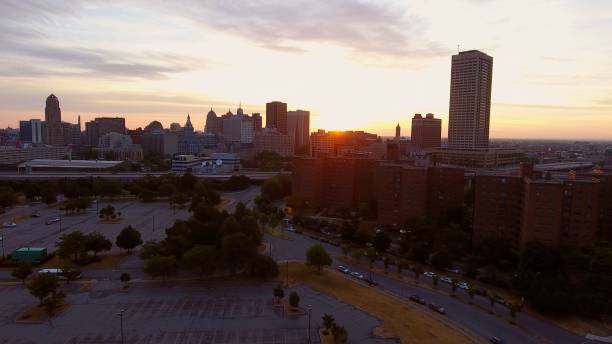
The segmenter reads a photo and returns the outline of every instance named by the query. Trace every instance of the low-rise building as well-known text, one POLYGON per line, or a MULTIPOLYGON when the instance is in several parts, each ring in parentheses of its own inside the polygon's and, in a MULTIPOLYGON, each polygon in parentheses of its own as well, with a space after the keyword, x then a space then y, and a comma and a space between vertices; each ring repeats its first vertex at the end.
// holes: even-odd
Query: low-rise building
POLYGON ((253 140, 253 150, 254 154, 258 154, 267 151, 276 153, 283 157, 288 157, 294 154, 293 136, 288 134, 284 134, 275 129, 264 128, 260 131, 255 133, 253 140))

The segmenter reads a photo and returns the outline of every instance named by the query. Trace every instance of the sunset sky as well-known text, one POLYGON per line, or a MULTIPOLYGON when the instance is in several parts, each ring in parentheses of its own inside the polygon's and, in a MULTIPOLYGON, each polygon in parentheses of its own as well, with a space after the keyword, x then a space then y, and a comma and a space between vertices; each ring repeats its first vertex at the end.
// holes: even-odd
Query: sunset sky
POLYGON ((44 100, 51 92, 59 97, 64 121, 76 122, 77 114, 85 121, 97 116, 125 116, 128 126, 134 128, 158 119, 166 126, 173 122, 183 123, 188 112, 196 129, 203 130, 205 115, 211 106, 219 115, 241 103, 246 112, 263 112, 267 101, 280 100, 288 103, 289 109, 311 110, 311 129, 364 129, 383 135, 391 135, 398 121, 408 136, 412 114, 432 112, 444 120, 443 136, 446 136, 451 55, 460 50, 478 49, 494 57, 493 100, 491 115, 491 137, 504 138, 612 139, 612 1, 608 0, 397 0, 354 1, 346 0, 229 0, 55 1, 5 0, 0 3, 0 126, 17 126, 19 119, 44 117, 44 100))

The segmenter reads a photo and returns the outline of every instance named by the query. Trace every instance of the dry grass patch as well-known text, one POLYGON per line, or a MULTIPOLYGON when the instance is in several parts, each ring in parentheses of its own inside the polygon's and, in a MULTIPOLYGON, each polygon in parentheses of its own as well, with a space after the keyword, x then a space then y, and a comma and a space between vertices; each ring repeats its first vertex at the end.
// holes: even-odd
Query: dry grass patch
MULTIPOLYGON (((98 255, 96 260, 88 264, 83 266, 79 266, 79 268, 96 269, 105 269, 117 267, 130 256, 127 254, 120 254, 118 255, 98 255)), ((66 260, 61 258, 55 255, 54 257, 50 259, 42 264, 41 268, 60 268, 66 266, 72 266, 75 264, 70 260, 66 260)))
POLYGON ((325 270, 319 275, 302 263, 293 262, 289 264, 290 284, 294 285, 302 283, 312 288, 333 296, 345 303, 353 305, 362 309, 383 321, 386 337, 399 337, 403 343, 471 343, 472 341, 462 333, 405 303, 374 288, 356 283, 333 271, 325 270))
MULTIPOLYGON (((35 305, 25 310, 25 311, 18 315, 17 320, 19 322, 41 322, 49 319, 47 311, 45 307, 40 305, 35 305)), ((64 304, 54 310, 54 318, 62 313, 68 308, 68 304, 64 304)))

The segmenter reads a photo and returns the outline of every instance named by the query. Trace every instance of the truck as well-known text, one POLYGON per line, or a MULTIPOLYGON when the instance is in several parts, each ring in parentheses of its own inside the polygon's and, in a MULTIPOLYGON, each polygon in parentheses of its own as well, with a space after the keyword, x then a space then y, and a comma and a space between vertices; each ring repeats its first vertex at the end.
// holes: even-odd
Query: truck
POLYGON ((47 248, 27 247, 22 247, 24 248, 19 248, 15 250, 11 253, 11 260, 18 262, 24 262, 37 264, 47 259, 47 248))

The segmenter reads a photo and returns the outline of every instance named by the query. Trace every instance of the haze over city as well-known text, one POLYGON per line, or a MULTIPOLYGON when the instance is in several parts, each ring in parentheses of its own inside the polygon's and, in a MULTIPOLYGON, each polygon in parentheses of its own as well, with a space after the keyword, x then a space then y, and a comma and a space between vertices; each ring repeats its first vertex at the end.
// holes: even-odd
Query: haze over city
POLYGON ((450 56, 460 50, 478 49, 494 57, 490 136, 494 138, 523 138, 610 139, 612 106, 612 27, 611 23, 612 3, 608 1, 409 1, 347 1, 314 2, 252 1, 248 3, 180 1, 170 4, 159 1, 64 1, 49 3, 27 1, 3 1, 0 5, 0 103, 0 126, 16 126, 22 118, 44 118, 44 99, 52 92, 61 99, 63 119, 73 123, 80 114, 84 122, 99 116, 123 116, 129 128, 144 127, 154 118, 166 126, 173 122, 183 123, 188 112, 196 130, 203 130, 206 113, 211 107, 220 114, 241 104, 247 112, 265 112, 265 102, 281 99, 295 109, 303 108, 311 111, 311 129, 360 129, 391 136, 397 122, 407 129, 412 114, 432 112, 443 121, 443 137, 447 133, 450 72, 450 56))

